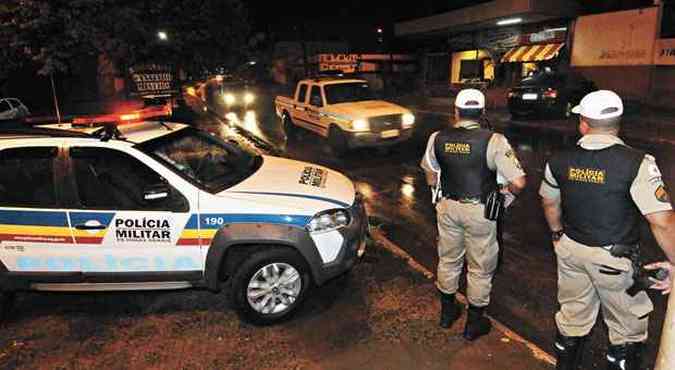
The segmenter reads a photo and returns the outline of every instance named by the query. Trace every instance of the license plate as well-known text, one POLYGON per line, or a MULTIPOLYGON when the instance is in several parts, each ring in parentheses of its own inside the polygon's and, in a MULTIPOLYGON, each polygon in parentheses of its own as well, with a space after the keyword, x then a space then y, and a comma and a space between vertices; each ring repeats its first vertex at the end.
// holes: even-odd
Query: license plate
POLYGON ((527 94, 523 94, 522 97, 523 100, 536 100, 538 99, 538 95, 533 93, 525 93, 527 94))
POLYGON ((388 130, 381 132, 381 137, 384 138, 390 138, 399 136, 399 130, 393 129, 395 130, 388 130))

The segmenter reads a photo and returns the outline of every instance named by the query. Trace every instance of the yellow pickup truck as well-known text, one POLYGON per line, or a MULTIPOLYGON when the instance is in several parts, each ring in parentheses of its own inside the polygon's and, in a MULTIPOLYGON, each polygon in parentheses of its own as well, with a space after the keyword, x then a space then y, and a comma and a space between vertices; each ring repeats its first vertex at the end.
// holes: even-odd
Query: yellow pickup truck
POLYGON ((366 80, 339 78, 334 77, 302 80, 298 83, 293 97, 278 96, 275 100, 276 114, 281 118, 286 135, 290 137, 298 127, 309 130, 327 138, 334 152, 341 154, 352 148, 361 147, 387 146, 405 141, 412 136, 412 129, 415 123, 415 118, 411 111, 393 103, 375 99, 366 80))

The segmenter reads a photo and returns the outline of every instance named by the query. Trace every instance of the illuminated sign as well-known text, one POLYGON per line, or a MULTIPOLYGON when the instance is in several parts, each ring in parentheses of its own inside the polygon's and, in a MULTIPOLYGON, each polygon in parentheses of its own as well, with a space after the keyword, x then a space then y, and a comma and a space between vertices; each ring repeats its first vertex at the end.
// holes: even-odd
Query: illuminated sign
POLYGON ((656 44, 654 56, 654 65, 675 65, 675 39, 659 39, 656 44))
POLYGON ((576 23, 573 44, 571 62, 572 66, 617 66, 640 65, 652 65, 654 57, 654 47, 658 29, 659 13, 659 7, 647 8, 579 17, 576 23))

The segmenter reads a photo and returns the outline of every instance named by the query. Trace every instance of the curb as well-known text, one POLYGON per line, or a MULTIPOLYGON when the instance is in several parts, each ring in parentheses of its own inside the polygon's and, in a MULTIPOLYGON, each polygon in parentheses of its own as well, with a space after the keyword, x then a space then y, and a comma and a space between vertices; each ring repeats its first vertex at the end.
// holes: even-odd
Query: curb
MULTIPOLYGON (((374 241, 380 246, 403 260, 415 271, 420 273, 430 280, 434 280, 435 276, 433 273, 420 264, 411 256, 401 248, 390 240, 378 229, 372 227, 370 234, 374 241)), ((532 353, 533 357, 537 360, 542 361, 556 367, 557 362, 555 357, 521 336, 502 323, 490 316, 486 315, 490 320, 495 328, 499 331, 506 337, 515 342, 525 345, 532 353)), ((467 303, 465 296, 458 292, 456 295, 458 300, 463 304, 467 303)))

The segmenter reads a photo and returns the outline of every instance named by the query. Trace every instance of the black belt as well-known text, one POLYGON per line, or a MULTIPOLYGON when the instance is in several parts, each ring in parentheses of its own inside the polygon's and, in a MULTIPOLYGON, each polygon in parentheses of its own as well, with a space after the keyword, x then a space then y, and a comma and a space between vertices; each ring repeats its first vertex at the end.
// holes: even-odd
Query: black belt
POLYGON ((456 197, 446 196, 443 198, 449 199, 465 204, 477 204, 484 203, 481 199, 480 197, 456 197))

